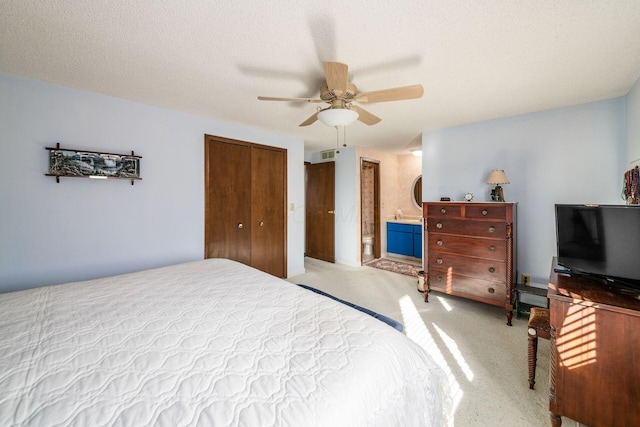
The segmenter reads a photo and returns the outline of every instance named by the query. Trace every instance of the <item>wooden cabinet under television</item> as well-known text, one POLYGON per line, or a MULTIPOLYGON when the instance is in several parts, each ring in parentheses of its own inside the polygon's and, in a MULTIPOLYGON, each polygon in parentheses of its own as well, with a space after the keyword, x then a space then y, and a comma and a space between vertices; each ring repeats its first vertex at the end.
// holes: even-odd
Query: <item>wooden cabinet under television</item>
POLYGON ((516 203, 442 202, 425 202, 423 208, 425 237, 424 248, 424 263, 427 275, 424 300, 428 302, 428 291, 434 290, 483 302, 488 304, 505 307, 508 325, 511 325, 513 306, 512 299, 515 273, 516 211, 516 203))
POLYGON ((617 289, 604 280, 577 275, 561 274, 555 271, 557 265, 554 257, 550 274, 548 294, 550 302, 550 392, 549 405, 551 426, 561 427, 563 416, 590 427, 631 427, 640 425, 640 300, 635 293, 617 289))
POLYGON ((238 261, 279 277, 286 277, 286 226, 287 222, 286 199, 286 182, 287 153, 285 149, 206 135, 205 140, 205 258, 226 258, 238 261))

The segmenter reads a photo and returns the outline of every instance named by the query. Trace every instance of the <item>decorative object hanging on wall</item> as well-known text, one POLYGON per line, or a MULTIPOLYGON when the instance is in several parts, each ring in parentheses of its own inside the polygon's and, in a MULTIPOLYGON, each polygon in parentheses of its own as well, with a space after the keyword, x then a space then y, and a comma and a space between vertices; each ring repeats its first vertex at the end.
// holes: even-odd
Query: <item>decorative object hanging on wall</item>
POLYGON ((625 173, 623 186, 622 197, 628 205, 634 205, 640 204, 640 159, 630 163, 630 168, 625 173))
POLYGON ((121 154, 70 149, 61 148, 58 142, 55 147, 45 147, 49 152, 49 172, 46 176, 56 176, 56 182, 60 183, 60 177, 73 177, 103 179, 130 179, 133 186, 135 180, 141 180, 140 173, 140 160, 142 156, 135 155, 134 150, 130 154, 121 154))

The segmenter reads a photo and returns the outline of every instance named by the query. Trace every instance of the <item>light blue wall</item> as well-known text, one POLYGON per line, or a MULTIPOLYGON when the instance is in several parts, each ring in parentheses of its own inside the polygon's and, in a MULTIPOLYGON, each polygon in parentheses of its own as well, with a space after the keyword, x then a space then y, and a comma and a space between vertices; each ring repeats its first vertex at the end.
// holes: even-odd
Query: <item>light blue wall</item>
POLYGON ((640 160, 640 79, 638 79, 626 98, 627 120, 628 162, 634 162, 640 160))
POLYGON ((446 195, 460 201, 465 192, 474 192, 476 202, 489 200, 490 186, 485 184, 491 169, 504 169, 511 183, 503 186, 507 201, 518 202, 517 245, 518 273, 530 273, 535 283, 547 283, 552 255, 556 254, 554 203, 598 203, 621 204, 622 178, 627 160, 625 98, 604 101, 439 130, 423 132, 423 201, 435 201, 446 195))
POLYGON ((288 202, 294 205, 295 211, 289 210, 287 247, 289 276, 304 272, 304 152, 303 141, 214 120, 0 73, 0 239, 0 292, 97 277, 204 258, 204 133, 288 148, 288 202), (62 178, 58 185, 54 178, 44 176, 48 169, 47 146, 54 146, 57 141, 64 147, 121 153, 135 152, 142 156, 141 173, 143 180, 131 185, 129 181, 62 178))
POLYGON ((336 216, 335 227, 336 243, 335 250, 336 262, 353 266, 361 265, 358 260, 360 243, 360 237, 357 233, 358 229, 359 213, 360 206, 356 204, 358 197, 357 191, 358 185, 357 180, 359 179, 358 170, 357 150, 355 146, 350 146, 345 148, 340 148, 340 153, 336 155, 335 164, 335 179, 336 185, 335 200, 336 216))

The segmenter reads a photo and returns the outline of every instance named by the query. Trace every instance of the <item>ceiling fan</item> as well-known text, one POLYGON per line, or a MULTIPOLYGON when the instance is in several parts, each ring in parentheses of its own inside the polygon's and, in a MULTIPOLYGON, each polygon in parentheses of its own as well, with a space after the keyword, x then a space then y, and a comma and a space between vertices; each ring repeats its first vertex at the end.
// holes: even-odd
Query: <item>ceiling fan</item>
POLYGON ((258 100, 318 103, 326 103, 330 106, 319 110, 298 126, 307 126, 319 120, 330 126, 337 126, 350 124, 357 119, 367 125, 373 125, 381 121, 380 118, 353 103, 374 103, 421 98, 424 92, 422 85, 416 85, 358 93, 355 85, 347 80, 348 66, 344 63, 325 61, 323 66, 327 84, 322 86, 319 99, 309 98, 286 98, 258 96, 258 100))

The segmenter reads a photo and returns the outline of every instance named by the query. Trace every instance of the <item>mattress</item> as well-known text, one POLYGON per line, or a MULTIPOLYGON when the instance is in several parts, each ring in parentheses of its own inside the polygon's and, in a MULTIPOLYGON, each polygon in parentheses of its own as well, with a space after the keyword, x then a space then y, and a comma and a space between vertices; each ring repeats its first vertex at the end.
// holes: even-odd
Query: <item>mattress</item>
POLYGON ((103 425, 220 426, 439 426, 452 424, 450 395, 444 371, 419 346, 391 327, 366 314, 338 302, 228 259, 210 259, 113 277, 0 294, 0 426, 99 426, 103 425))

